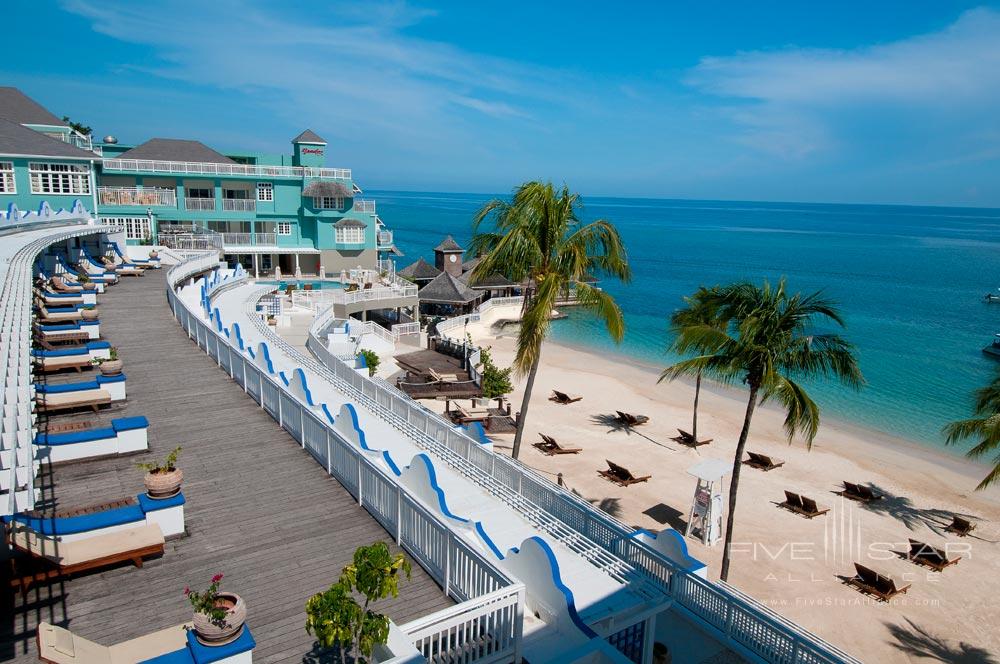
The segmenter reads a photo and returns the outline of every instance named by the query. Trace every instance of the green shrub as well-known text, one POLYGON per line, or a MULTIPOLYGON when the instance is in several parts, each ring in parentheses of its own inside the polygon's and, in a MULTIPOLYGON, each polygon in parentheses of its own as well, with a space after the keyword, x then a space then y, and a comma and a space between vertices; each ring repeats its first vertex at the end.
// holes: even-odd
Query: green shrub
POLYGON ((369 376, 374 376, 377 372, 378 367, 380 363, 380 358, 376 352, 368 349, 360 349, 357 356, 363 356, 365 359, 365 363, 369 371, 369 376))

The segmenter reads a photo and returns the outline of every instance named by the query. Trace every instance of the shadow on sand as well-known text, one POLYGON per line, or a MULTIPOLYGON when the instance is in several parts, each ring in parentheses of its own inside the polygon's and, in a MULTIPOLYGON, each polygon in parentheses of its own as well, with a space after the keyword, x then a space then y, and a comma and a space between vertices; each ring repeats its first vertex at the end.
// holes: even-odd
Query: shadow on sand
POLYGON ((987 650, 961 641, 955 642, 933 634, 927 629, 907 618, 904 624, 886 623, 886 627, 897 642, 890 644, 913 659, 926 659, 954 664, 1000 664, 996 658, 987 650))
POLYGON ((629 426, 622 422, 616 414, 600 414, 591 416, 591 421, 596 424, 608 428, 607 434, 623 431, 628 435, 636 435, 645 439, 657 445, 676 452, 677 448, 662 442, 642 433, 634 427, 629 426))
POLYGON ((683 532, 687 525, 684 514, 676 509, 663 503, 658 503, 642 512, 660 524, 667 525, 676 530, 683 532))
POLYGON ((920 508, 914 505, 913 501, 908 497, 895 494, 873 483, 867 485, 878 495, 882 495, 881 499, 871 501, 867 503, 858 503, 859 506, 873 513, 888 516, 895 519, 905 525, 911 531, 922 525, 927 527, 940 536, 947 536, 945 529, 951 522, 954 515, 976 518, 972 515, 958 514, 949 510, 933 508, 920 508))

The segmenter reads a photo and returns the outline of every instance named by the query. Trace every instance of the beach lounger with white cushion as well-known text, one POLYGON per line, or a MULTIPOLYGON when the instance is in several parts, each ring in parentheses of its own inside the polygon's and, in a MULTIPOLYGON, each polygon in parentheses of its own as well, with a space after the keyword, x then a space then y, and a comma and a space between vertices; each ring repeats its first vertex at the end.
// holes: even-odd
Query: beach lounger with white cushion
POLYGON ((41 568, 24 573, 16 572, 11 579, 11 585, 25 593, 33 584, 90 570, 98 569, 124 562, 130 562, 141 569, 144 558, 163 554, 165 540, 160 527, 155 524, 143 525, 67 542, 51 536, 42 535, 16 522, 8 526, 8 541, 16 550, 30 555, 35 563, 44 563, 41 568))
POLYGON ((42 621, 38 626, 37 637, 38 652, 40 660, 52 664, 134 664, 184 649, 187 644, 187 634, 186 625, 178 625, 107 647, 80 637, 65 629, 42 621))

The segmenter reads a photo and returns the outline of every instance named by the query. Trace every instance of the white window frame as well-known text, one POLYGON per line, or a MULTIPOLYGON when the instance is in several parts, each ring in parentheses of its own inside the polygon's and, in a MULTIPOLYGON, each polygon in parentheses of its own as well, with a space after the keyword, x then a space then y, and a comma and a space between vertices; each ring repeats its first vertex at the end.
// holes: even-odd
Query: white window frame
POLYGON ((102 217, 101 220, 106 224, 121 228, 125 231, 127 240, 143 240, 151 236, 150 221, 148 217, 144 216, 132 216, 130 217, 102 217))
POLYGON ((338 210, 344 208, 344 197, 340 196, 335 197, 313 197, 313 207, 316 209, 331 209, 338 210))
POLYGON ((16 180, 13 162, 5 161, 0 161, 0 194, 16 194, 16 180))
POLYGON ((275 227, 275 231, 276 235, 284 236, 288 236, 292 235, 292 226, 291 222, 276 222, 275 227))
POLYGON ((46 162, 29 162, 29 176, 32 194, 57 195, 91 195, 90 169, 89 165, 81 164, 46 162))
POLYGON ((348 226, 335 229, 335 241, 339 244, 363 244, 365 240, 365 228, 360 226, 348 226))
POLYGON ((257 190, 257 201, 269 202, 273 202, 273 184, 270 182, 258 182, 256 186, 257 190))

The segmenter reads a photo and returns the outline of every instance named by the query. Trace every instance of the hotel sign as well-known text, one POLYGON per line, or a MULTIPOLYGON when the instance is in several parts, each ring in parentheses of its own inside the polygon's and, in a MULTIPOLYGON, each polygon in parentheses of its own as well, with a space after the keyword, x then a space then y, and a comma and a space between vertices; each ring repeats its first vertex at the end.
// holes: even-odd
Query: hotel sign
POLYGON ((303 154, 313 154, 322 155, 324 150, 316 148, 317 149, 311 148, 303 148, 302 151, 303 154))

